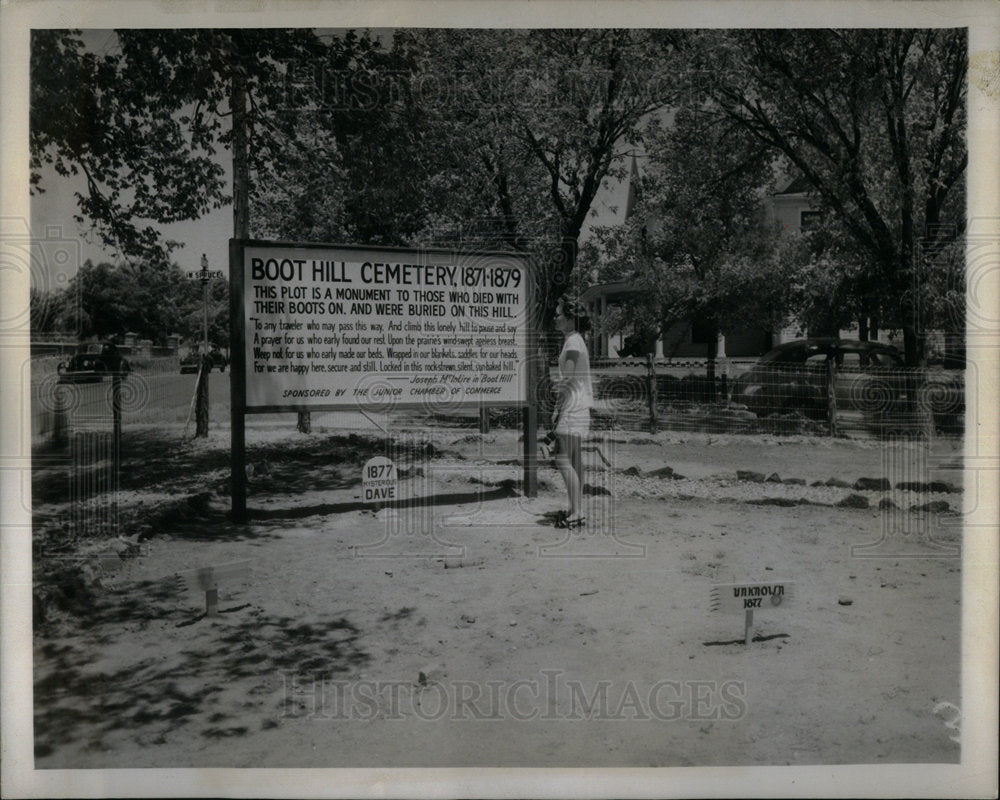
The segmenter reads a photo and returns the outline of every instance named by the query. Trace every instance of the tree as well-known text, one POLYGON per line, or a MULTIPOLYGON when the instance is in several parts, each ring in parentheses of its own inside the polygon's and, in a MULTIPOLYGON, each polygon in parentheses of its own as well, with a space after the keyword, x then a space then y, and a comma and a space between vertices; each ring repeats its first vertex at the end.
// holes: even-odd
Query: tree
POLYGON ((419 114, 404 91, 411 55, 399 33, 388 50, 380 37, 348 31, 322 43, 312 61, 284 63, 286 88, 285 105, 295 118, 295 147, 285 149, 273 162, 277 170, 255 183, 253 229, 268 237, 307 241, 403 245, 422 224, 427 200, 425 160, 418 144, 424 133, 419 114))
POLYGON ((155 226, 145 222, 164 223, 196 218, 223 200, 222 169, 212 158, 211 137, 200 114, 187 125, 175 113, 187 101, 184 81, 173 87, 155 82, 155 77, 129 68, 120 52, 100 55, 87 51, 78 31, 40 30, 32 31, 29 141, 32 191, 44 191, 40 169, 49 164, 59 176, 83 175, 87 191, 78 194, 78 224, 92 223, 101 242, 126 258, 162 261, 176 243, 164 241, 155 226), (167 97, 172 87, 178 96, 167 97))
POLYGON ((423 113, 425 131, 421 138, 421 154, 433 204, 427 211, 425 226, 414 239, 422 243, 459 246, 465 248, 506 249, 533 253, 540 264, 547 248, 559 238, 545 190, 546 178, 541 166, 514 133, 513 121, 502 109, 504 70, 497 63, 523 34, 514 32, 455 30, 429 30, 405 33, 415 54, 409 86, 423 113))
POLYGON ((918 317, 918 246, 924 253, 945 247, 964 232, 964 205, 967 33, 958 29, 843 30, 796 30, 705 32, 700 37, 701 56, 722 67, 711 91, 729 119, 737 121, 761 141, 779 149, 802 173, 815 189, 817 201, 864 253, 869 283, 884 299, 880 309, 885 324, 902 327, 908 365, 920 362, 923 320, 918 317))
POLYGON ((58 330, 59 319, 62 311, 61 304, 63 293, 50 290, 41 290, 35 287, 29 288, 30 329, 32 333, 50 333, 58 330))
POLYGON ((82 337, 117 338, 127 332, 135 333, 140 337, 163 343, 170 334, 183 331, 179 322, 192 298, 186 281, 176 267, 171 269, 136 267, 124 264, 97 263, 87 260, 54 303, 59 310, 53 327, 64 330, 74 330, 82 337))
POLYGON ((859 251, 853 238, 845 235, 842 226, 827 218, 820 220, 808 230, 789 233, 779 246, 778 259, 786 267, 791 315, 808 336, 838 336, 840 330, 857 323, 859 327, 859 338, 864 341, 877 338, 883 295, 872 284, 873 269, 866 262, 867 254, 859 251))
POLYGON ((640 142, 640 124, 651 113, 669 105, 679 95, 680 85, 664 78, 677 70, 677 42, 682 36, 672 31, 606 30, 532 30, 498 59, 501 70, 527 81, 526 92, 508 91, 500 111, 513 120, 513 132, 545 171, 548 195, 559 227, 559 249, 548 275, 549 309, 567 286, 576 264, 580 233, 604 178, 625 179, 628 163, 628 149, 640 142), (533 90, 541 80, 543 97, 533 90))
MULTIPOLYGON (((87 178, 88 194, 78 196, 81 224, 86 216, 96 224, 100 238, 129 258, 164 262, 174 243, 162 241, 154 226, 137 227, 144 218, 160 223, 197 218, 208 210, 234 202, 234 236, 246 239, 251 233, 250 201, 267 179, 282 175, 281 156, 289 150, 318 151, 318 140, 300 141, 297 135, 299 118, 315 111, 289 102, 286 66, 310 64, 324 54, 318 37, 310 30, 142 30, 116 31, 120 52, 100 58, 84 50, 82 40, 67 32, 37 32, 32 52, 32 132, 33 183, 39 181, 35 169, 47 160, 63 175, 82 170, 87 178), (233 154, 233 188, 229 195, 220 177, 225 173, 215 157, 217 146, 230 147, 233 154)), ((199 415, 199 435, 207 435, 207 414, 199 415)), ((351 37, 344 49, 349 61, 357 38, 351 37)), ((199 397, 207 407, 207 387, 199 382, 199 397)), ((308 419, 300 412, 299 426, 308 429, 308 419)))
POLYGON ((34 31, 32 35, 30 148, 33 187, 42 191, 40 167, 49 163, 60 176, 83 174, 87 192, 78 194, 79 224, 92 223, 101 242, 127 260, 163 266, 177 242, 164 242, 155 225, 193 219, 233 201, 217 151, 232 146, 237 132, 228 120, 234 115, 231 93, 234 77, 247 89, 246 134, 250 142, 249 169, 265 177, 280 173, 281 156, 291 147, 302 145, 295 138, 298 110, 283 108, 286 96, 283 64, 307 63, 320 53, 319 39, 309 30, 168 30, 136 29, 116 31, 117 49, 102 55, 89 52, 77 31, 34 31))
MULTIPOLYGON (((336 202, 344 217, 337 230, 359 242, 501 248, 533 253, 542 269, 540 288, 549 305, 570 286, 582 227, 604 178, 621 178, 628 165, 627 149, 639 141, 644 116, 668 103, 675 94, 676 32, 614 30, 548 31, 423 30, 396 32, 389 48, 382 41, 354 49, 354 61, 344 61, 341 45, 332 41, 323 66, 324 81, 339 80, 335 103, 323 121, 336 137, 337 154, 324 163, 332 174, 342 174, 349 191, 336 202)), ((281 198, 273 207, 287 209, 295 205, 288 188, 274 185, 281 198)), ((317 164, 304 161, 293 174, 307 180, 317 164)), ((317 79, 303 79, 305 94, 316 93, 317 79)))

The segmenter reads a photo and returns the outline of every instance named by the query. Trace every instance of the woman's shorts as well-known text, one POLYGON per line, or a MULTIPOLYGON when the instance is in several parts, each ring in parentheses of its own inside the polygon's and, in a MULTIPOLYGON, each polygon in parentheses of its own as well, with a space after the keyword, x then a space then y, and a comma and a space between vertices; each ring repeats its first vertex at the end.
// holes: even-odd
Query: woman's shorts
POLYGON ((580 409, 566 410, 560 415, 555 428, 556 434, 571 434, 584 435, 589 432, 590 422, 590 413, 589 408, 582 408, 580 409))

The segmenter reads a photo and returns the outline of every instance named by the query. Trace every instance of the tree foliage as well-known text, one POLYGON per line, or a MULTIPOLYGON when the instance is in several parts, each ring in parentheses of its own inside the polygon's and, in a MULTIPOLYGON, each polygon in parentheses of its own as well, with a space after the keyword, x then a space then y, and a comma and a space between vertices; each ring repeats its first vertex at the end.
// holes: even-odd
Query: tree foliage
MULTIPOLYGON (((88 259, 63 290, 45 294, 34 292, 32 296, 32 327, 35 332, 70 332, 84 339, 92 337, 118 339, 128 332, 164 345, 168 336, 177 334, 188 340, 200 341, 203 335, 204 305, 200 281, 189 279, 178 267, 115 265, 105 262, 94 263, 88 259)), ((223 280, 213 280, 209 286, 209 341, 222 346, 228 345, 228 285, 223 280)))
POLYGON ((542 169, 545 190, 558 225, 559 245, 549 266, 545 288, 550 292, 549 306, 568 288, 576 263, 581 231, 604 179, 623 180, 627 173, 630 150, 641 142, 641 125, 649 114, 675 102, 681 91, 681 82, 673 77, 680 69, 677 44, 682 35, 674 31, 610 30, 540 30, 523 34, 514 45, 497 54, 496 63, 506 77, 508 88, 497 110, 510 127, 514 137, 542 169))
MULTIPOLYGON (((330 103, 330 92, 319 92, 331 113, 323 120, 337 140, 338 156, 328 162, 328 172, 342 177, 347 190, 339 201, 343 222, 336 231, 358 242, 501 248, 532 252, 543 271, 540 289, 553 299, 569 287, 582 228, 603 180, 623 177, 629 148, 639 141, 644 116, 667 103, 675 92, 670 67, 677 33, 615 30, 545 31, 448 30, 398 31, 390 43, 375 42, 364 50, 364 58, 344 64, 339 40, 332 41, 321 73, 304 78, 303 96, 316 96, 319 88, 338 80, 336 103, 330 103)), ((274 189, 285 196, 274 205, 286 208, 300 180, 308 180, 317 164, 307 161, 294 166, 295 179, 274 189)))
MULTIPOLYGON (((919 332, 933 321, 953 320, 961 287, 951 254, 963 231, 967 38, 962 30, 438 30, 401 30, 389 35, 348 31, 320 35, 310 30, 142 30, 117 30, 107 52, 92 52, 78 31, 40 30, 32 32, 30 149, 33 191, 43 191, 43 173, 82 177, 78 221, 93 225, 101 241, 153 284, 152 271, 170 272, 171 242, 163 242, 158 225, 197 218, 234 200, 224 159, 241 133, 248 139, 246 172, 252 234, 269 238, 404 245, 512 248, 536 255, 543 301, 549 308, 576 276, 581 232, 604 182, 624 179, 632 153, 647 152, 650 165, 641 213, 605 242, 611 262, 646 288, 635 314, 661 320, 695 316, 709 321, 772 320, 794 299, 798 318, 818 327, 833 327, 850 317, 903 328, 910 363, 919 357, 919 332), (823 227, 775 257, 758 213, 762 189, 773 156, 780 155, 809 181, 826 218, 823 227), (232 107, 237 87, 246 92, 246 106, 232 107), (646 126, 656 114, 671 124, 646 126)), ((91 288, 100 293, 121 276, 103 274, 91 288)), ((78 318, 96 312, 77 304, 78 318)))
POLYGON ((702 56, 725 65, 711 91, 729 118, 737 121, 760 140, 778 149, 810 182, 821 205, 866 256, 863 266, 870 271, 867 282, 876 293, 869 298, 885 322, 903 328, 908 363, 916 363, 920 356, 918 333, 925 321, 918 318, 915 294, 918 290, 917 251, 943 247, 964 231, 964 203, 967 37, 965 30, 936 29, 793 30, 708 32, 701 38, 702 56))
POLYGON ((101 242, 112 252, 134 262, 165 264, 176 242, 164 242, 156 225, 196 219, 233 201, 231 191, 218 151, 232 145, 230 90, 234 75, 242 76, 250 98, 251 168, 265 175, 274 174, 296 131, 292 114, 279 114, 286 96, 281 63, 310 60, 318 53, 318 38, 309 30, 134 29, 116 31, 116 47, 102 55, 88 51, 78 32, 41 30, 32 32, 30 149, 33 187, 42 191, 40 168, 48 164, 61 176, 83 174, 87 191, 78 194, 78 223, 92 222, 101 242))

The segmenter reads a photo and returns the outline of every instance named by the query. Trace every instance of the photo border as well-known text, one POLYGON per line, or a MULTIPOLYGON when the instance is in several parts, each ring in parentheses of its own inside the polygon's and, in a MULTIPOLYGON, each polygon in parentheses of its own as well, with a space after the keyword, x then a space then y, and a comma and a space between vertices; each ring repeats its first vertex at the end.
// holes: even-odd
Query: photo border
MULTIPOLYGON (((963 550, 962 609, 962 759, 959 765, 826 765, 811 767, 720 767, 633 769, 255 769, 33 770, 32 765, 32 678, 30 517, 5 485, 0 520, 2 639, 0 643, 3 795, 20 797, 131 796, 428 797, 911 796, 964 797, 995 796, 997 767, 997 507, 982 505, 971 514, 963 550)), ((361 4, 354 2, 217 2, 204 11, 197 3, 54 2, 9 2, 0 9, 0 74, 2 162, 2 218, 31 219, 28 195, 28 40, 30 28, 197 27, 673 27, 968 27, 970 56, 996 55, 1000 36, 1000 6, 993 2, 919 2, 879 0, 864 2, 661 2, 527 1, 434 3, 415 0, 361 4)), ((983 87, 970 80, 968 98, 969 123, 968 218, 984 221, 986 236, 1000 238, 997 151, 1000 90, 993 75, 983 87)), ((993 331, 969 341, 968 356, 975 361, 986 396, 969 397, 970 415, 980 426, 965 442, 967 457, 997 459, 998 339, 993 331)), ((22 425, 29 389, 16 380, 0 380, 2 463, 28 469, 23 454, 30 452, 30 432, 22 425)), ((30 352, 27 328, 0 332, 0 376, 18 375, 30 352)), ((29 276, 4 269, 0 275, 0 319, 7 319, 27 301, 29 276)), ((977 278, 977 290, 999 299, 1000 269, 988 265, 977 278)), ((1000 497, 997 468, 977 474, 985 497, 1000 497)))

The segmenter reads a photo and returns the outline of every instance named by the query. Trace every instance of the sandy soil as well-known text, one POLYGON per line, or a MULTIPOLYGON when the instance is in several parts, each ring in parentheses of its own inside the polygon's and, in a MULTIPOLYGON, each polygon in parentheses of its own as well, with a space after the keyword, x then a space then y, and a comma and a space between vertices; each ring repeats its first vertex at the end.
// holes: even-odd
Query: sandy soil
MULTIPOLYGON (((77 542, 59 557, 86 566, 87 581, 72 599, 46 603, 34 637, 36 767, 577 766, 792 765, 959 761, 948 705, 960 698, 960 443, 943 441, 906 457, 949 492, 855 489, 858 478, 878 478, 895 469, 879 443, 819 439, 611 433, 588 457, 588 527, 568 532, 553 527, 552 514, 564 500, 558 473, 543 465, 537 498, 521 496, 516 432, 416 434, 396 444, 402 496, 432 500, 377 512, 360 501, 360 467, 368 457, 385 452, 378 440, 320 429, 305 437, 285 428, 250 432, 252 524, 240 528, 227 520, 228 431, 214 431, 208 441, 180 444, 175 431, 127 432, 115 540, 77 542), (755 614, 752 644, 743 644, 744 616, 709 611, 714 583, 794 581, 788 601, 755 614), (204 594, 184 588, 176 573, 242 562, 247 569, 221 581, 218 616, 204 616, 204 594)), ((55 543, 66 501, 59 464, 35 471, 36 548, 55 543)))

